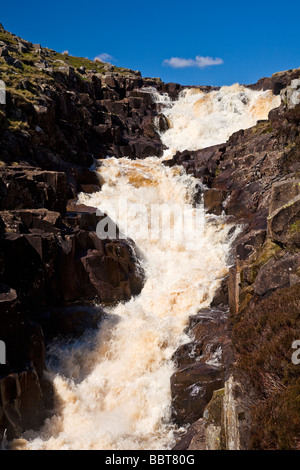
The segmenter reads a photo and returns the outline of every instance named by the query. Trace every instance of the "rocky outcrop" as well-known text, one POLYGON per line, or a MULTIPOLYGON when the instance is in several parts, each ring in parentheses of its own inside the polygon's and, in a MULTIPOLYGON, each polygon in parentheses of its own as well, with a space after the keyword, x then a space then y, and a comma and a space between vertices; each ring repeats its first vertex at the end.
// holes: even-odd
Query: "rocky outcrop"
POLYGON ((50 301, 73 301, 86 298, 98 298, 102 301, 110 302, 130 298, 131 291, 138 292, 138 281, 130 278, 130 274, 135 272, 134 265, 134 253, 127 243, 99 241, 95 232, 90 230, 69 230, 61 225, 58 213, 41 210, 25 211, 12 211, 1 215, 6 229, 11 231, 2 235, 0 241, 3 273, 1 279, 17 289, 26 304, 30 304, 33 296, 36 306, 45 304, 50 301), (19 265, 20 255, 24 261, 24 265, 19 265), (16 231, 12 231, 14 225, 16 225, 16 231))
POLYGON ((298 78, 294 78, 296 79, 291 80, 290 85, 285 88, 281 91, 281 98, 284 104, 288 109, 292 109, 296 107, 300 102, 300 79, 298 78))
POLYGON ((43 371, 45 367, 45 347, 43 333, 41 327, 30 319, 26 314, 18 298, 17 291, 3 284, 0 284, 0 307, 1 337, 6 347, 6 356, 9 360, 6 365, 0 365, 0 441, 6 428, 8 439, 18 435, 29 426, 37 427, 46 416, 46 412, 49 402, 42 400, 41 384, 43 371))
POLYGON ((1 391, 0 402, 0 433, 1 441, 4 436, 4 429, 6 429, 6 437, 9 439, 20 435, 22 431, 29 428, 33 429, 37 429, 41 423, 47 416, 46 408, 40 380, 34 367, 28 366, 19 373, 10 373, 0 380, 0 387, 1 391))
POLYGON ((212 396, 214 391, 220 388, 224 385, 226 364, 231 361, 231 353, 229 337, 229 332, 226 326, 226 321, 227 311, 221 308, 209 308, 200 310, 198 314, 190 318, 190 322, 188 328, 188 332, 192 339, 190 343, 185 344, 178 349, 174 355, 174 359, 177 369, 171 379, 171 388, 173 412, 173 418, 179 424, 183 424, 192 423, 202 416, 205 408, 209 402, 212 396))
POLYGON ((291 85, 292 81, 299 78, 299 69, 294 69, 285 71, 281 72, 277 72, 270 77, 265 77, 260 79, 257 83, 252 85, 248 85, 249 88, 256 90, 271 90, 275 95, 279 95, 282 91, 287 89, 291 85))
MULTIPOLYGON (((0 169, 11 166, 24 172, 24 167, 32 166, 39 170, 61 173, 65 173, 67 181, 67 198, 75 197, 78 191, 90 191, 99 184, 90 168, 95 160, 108 156, 137 158, 143 158, 150 155, 162 155, 163 147, 153 121, 160 113, 160 105, 154 102, 151 92, 154 88, 175 98, 183 87, 175 83, 165 84, 158 79, 142 78, 140 73, 128 69, 118 68, 102 62, 60 54, 50 49, 35 45, 6 31, 1 34, 0 55, 0 67, 6 74, 6 105, 1 105, 0 116, 0 169), (16 66, 20 69, 19 74, 15 73, 16 66)), ((19 181, 23 188, 25 181, 19 181)))
POLYGON ((2 147, 3 157, 9 160, 8 149, 14 149, 13 156, 15 162, 24 159, 42 162, 46 158, 49 164, 58 166, 65 163, 90 166, 94 158, 102 158, 108 155, 142 158, 148 154, 159 155, 162 151, 162 145, 153 125, 153 117, 157 115, 157 109, 150 92, 153 87, 175 99, 183 87, 175 83, 165 84, 160 79, 142 78, 140 73, 127 69, 112 67, 107 64, 61 54, 46 48, 37 48, 31 43, 6 32, 2 36, 2 62, 7 57, 11 58, 6 66, 8 74, 6 114, 6 130, 2 147), (26 68, 26 72, 12 78, 9 63, 16 59, 26 68), (14 121, 13 127, 10 121, 14 121))
POLYGON ((179 424, 184 424, 195 421, 200 416, 201 416, 207 404, 211 399, 213 391, 219 388, 222 384, 222 370, 220 367, 203 363, 197 363, 180 368, 172 377, 171 382, 171 391, 173 398, 172 404, 176 421, 179 424))
POLYGON ((64 212, 66 207, 67 193, 66 180, 66 176, 64 172, 44 171, 38 169, 23 167, 25 168, 12 168, 8 167, 0 171, 0 211, 8 210, 38 208, 45 208, 51 211, 64 212))

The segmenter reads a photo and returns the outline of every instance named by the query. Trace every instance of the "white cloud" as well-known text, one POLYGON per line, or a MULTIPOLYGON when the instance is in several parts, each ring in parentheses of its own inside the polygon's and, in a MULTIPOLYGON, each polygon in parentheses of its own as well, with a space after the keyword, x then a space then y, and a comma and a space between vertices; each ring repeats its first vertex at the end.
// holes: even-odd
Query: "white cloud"
POLYGON ((107 63, 111 63, 112 60, 116 60, 111 55, 104 52, 100 54, 94 58, 94 61, 98 61, 107 63))
POLYGON ((200 56, 196 56, 195 59, 188 59, 176 57, 172 57, 171 59, 166 59, 163 61, 163 65, 169 66, 173 68, 181 68, 194 67, 203 68, 214 65, 219 65, 224 63, 223 59, 219 58, 206 57, 200 56))

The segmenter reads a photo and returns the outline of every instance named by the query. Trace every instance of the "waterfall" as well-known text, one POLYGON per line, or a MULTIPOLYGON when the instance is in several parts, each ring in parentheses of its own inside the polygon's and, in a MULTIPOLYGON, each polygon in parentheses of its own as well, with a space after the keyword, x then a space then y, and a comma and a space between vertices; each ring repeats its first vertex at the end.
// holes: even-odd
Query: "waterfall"
MULTIPOLYGON (((55 413, 38 433, 30 431, 14 442, 15 448, 42 449, 169 449, 174 445, 177 428, 170 422, 170 378, 174 370, 172 356, 177 348, 190 339, 183 332, 189 317, 197 313, 199 308, 209 306, 216 289, 228 271, 227 260, 231 241, 229 233, 231 228, 225 218, 206 215, 202 205, 194 207, 193 202, 198 182, 179 167, 167 168, 158 157, 150 157, 143 160, 135 160, 110 158, 102 160, 98 171, 103 183, 101 192, 79 195, 79 202, 99 208, 116 220, 122 231, 136 242, 146 274, 145 285, 140 295, 109 310, 107 319, 101 322, 98 330, 69 345, 54 344, 51 349, 60 359, 57 369, 48 371, 55 389, 55 413), (160 221, 159 234, 166 233, 164 223, 175 227, 174 214, 184 214, 184 236, 170 237, 154 236, 151 230, 151 215, 163 205, 173 211, 173 217, 160 221), (197 219, 202 225, 199 234, 195 230, 197 219), (126 210, 117 210, 125 202, 126 210)), ((164 97, 165 112, 171 128, 161 137, 170 149, 197 148, 222 141, 238 128, 251 126, 256 120, 264 117, 268 109, 277 104, 269 93, 255 92, 235 85, 231 92, 227 87, 208 95, 194 89, 184 91, 176 103, 169 103, 164 97)))
POLYGON ((187 88, 181 92, 178 100, 174 103, 166 102, 166 97, 161 98, 160 94, 155 94, 156 101, 166 105, 164 112, 169 124, 169 128, 166 132, 161 134, 161 139, 168 149, 165 153, 165 158, 171 156, 178 150, 196 150, 218 144, 225 143, 234 132, 254 126, 258 120, 266 120, 270 111, 280 105, 280 96, 273 95, 272 91, 255 91, 238 84, 224 86, 217 90, 206 93, 196 88, 187 88))

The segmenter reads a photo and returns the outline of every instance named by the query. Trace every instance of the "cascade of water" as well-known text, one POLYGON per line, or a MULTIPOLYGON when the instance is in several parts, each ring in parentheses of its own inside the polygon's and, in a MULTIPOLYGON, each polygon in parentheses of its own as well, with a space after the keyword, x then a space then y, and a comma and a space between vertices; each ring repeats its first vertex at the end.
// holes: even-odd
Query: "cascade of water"
MULTIPOLYGON (((104 183, 100 192, 89 195, 80 194, 79 201, 88 205, 96 206, 116 219, 117 224, 135 241, 144 258, 143 262, 146 273, 146 283, 140 295, 109 310, 119 320, 113 324, 108 320, 101 322, 98 331, 68 347, 52 346, 60 360, 58 370, 50 372, 57 397, 55 415, 47 421, 40 433, 27 432, 22 440, 15 440, 15 448, 48 449, 158 449, 170 448, 174 442, 175 427, 170 424, 170 377, 174 370, 172 356, 177 347, 188 340, 183 331, 189 317, 202 307, 208 306, 221 279, 227 272, 226 262, 230 246, 229 225, 221 218, 206 217, 203 206, 192 207, 197 181, 178 167, 168 168, 156 156, 141 160, 118 159, 112 158, 103 160, 99 172, 104 183), (202 221, 201 236, 196 237, 194 232, 187 233, 194 242, 187 247, 185 239, 170 240, 166 237, 154 237, 138 229, 150 219, 145 216, 163 204, 178 213, 178 206, 185 215, 185 227, 195 227, 194 222, 197 217, 202 221), (116 208, 126 198, 128 210, 116 212, 116 208), (145 210, 142 215, 136 211, 136 205, 142 203, 145 210)), ((254 92, 235 85, 207 95, 193 89, 187 91, 171 106, 165 96, 162 101, 169 103, 165 111, 171 127, 161 138, 172 149, 195 148, 222 141, 232 132, 265 116, 266 110, 275 105, 275 99, 267 93, 254 92)), ((161 224, 170 223, 170 218, 161 224)))
MULTIPOLYGON (((169 129, 161 135, 162 141, 168 148, 164 157, 170 157, 178 150, 196 150, 218 144, 225 143, 234 132, 254 126, 258 120, 267 119, 270 110, 280 105, 280 96, 273 95, 271 91, 255 91, 238 84, 230 86, 224 86, 218 90, 206 93, 196 88, 189 88, 182 91, 177 101, 171 107, 168 102, 164 112, 169 124, 169 129)), ((163 103, 160 99, 160 95, 155 94, 156 101, 163 103)))

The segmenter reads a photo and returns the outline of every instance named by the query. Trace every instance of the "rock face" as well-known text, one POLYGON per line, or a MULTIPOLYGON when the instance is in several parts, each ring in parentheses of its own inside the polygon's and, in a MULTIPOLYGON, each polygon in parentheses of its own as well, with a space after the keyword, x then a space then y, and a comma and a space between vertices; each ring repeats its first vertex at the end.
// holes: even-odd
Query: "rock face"
POLYGON ((173 375, 171 379, 171 388, 173 412, 173 418, 180 425, 194 422, 201 417, 215 390, 219 389, 224 385, 225 375, 225 368, 231 356, 230 343, 226 326, 226 310, 219 308, 207 308, 199 311, 197 315, 190 318, 189 334, 193 340, 179 348, 176 352, 174 358, 177 370, 173 375))
POLYGON ((51 211, 61 212, 65 211, 67 195, 66 176, 64 172, 45 171, 34 169, 27 169, 26 167, 22 168, 6 168, 3 170, 0 169, 0 211, 19 209, 45 208, 51 211))
POLYGON ((300 102, 300 81, 298 77, 297 79, 291 80, 290 86, 288 86, 282 90, 281 95, 282 100, 286 106, 290 109, 292 109, 296 107, 300 102))
MULTIPOLYGON (((300 329, 299 318, 300 275, 299 232, 300 211, 299 207, 300 141, 299 129, 300 115, 298 96, 300 69, 274 75, 269 79, 262 79, 253 89, 272 89, 277 94, 281 94, 282 102, 280 107, 270 112, 268 121, 260 121, 255 127, 232 134, 227 143, 201 150, 178 152, 166 165, 181 164, 189 174, 193 175, 206 185, 203 195, 204 202, 207 212, 218 214, 223 212, 243 225, 243 230, 236 239, 231 257, 233 264, 211 304, 213 308, 229 305, 230 315, 222 321, 221 331, 227 331, 228 360, 224 362, 224 345, 220 342, 223 353, 221 362, 224 378, 218 390, 214 389, 210 402, 205 405, 200 399, 193 409, 189 401, 190 391, 196 383, 190 380, 184 390, 185 381, 181 378, 181 397, 178 404, 178 395, 173 394, 173 402, 178 416, 182 412, 182 422, 193 423, 184 437, 174 448, 181 449, 294 449, 299 448, 300 410, 295 398, 300 393, 299 366, 291 364, 292 342, 298 339, 300 329)), ((201 363, 203 351, 201 345, 195 343, 192 362, 201 363)), ((218 336, 219 327, 214 324, 207 339, 208 344, 218 336)), ((172 391, 175 378, 183 376, 184 370, 179 360, 178 369, 171 381, 172 391)), ((181 356, 183 348, 188 356, 192 349, 187 345, 175 352, 181 356)), ((191 377, 187 368, 187 380, 191 377)))
POLYGON ((41 327, 30 319, 25 313, 15 290, 3 284, 0 284, 0 309, 1 337, 6 346, 6 356, 11 361, 5 365, 0 365, 0 440, 2 440, 4 430, 8 429, 8 439, 19 435, 21 431, 31 426, 36 427, 46 416, 46 407, 50 403, 42 402, 41 382, 44 368, 45 349, 43 333, 41 327))
MULTIPOLYGON (((19 291, 23 302, 30 306, 33 298, 36 307, 44 305, 49 302, 72 301, 89 298, 107 302, 129 299, 132 293, 136 294, 141 289, 133 248, 127 242, 103 240, 99 240, 94 230, 87 226, 80 229, 70 229, 60 218, 60 214, 43 209, 3 212, 1 216, 5 231, 0 238, 0 247, 2 262, 2 271, 1 280, 19 291), (24 263, 20 266, 19 261, 21 255, 24 263)), ((97 217, 95 212, 94 214, 95 228, 97 221, 97 217)), ((74 217, 82 215, 71 212, 74 217)))
POLYGON ((221 387, 222 383, 222 368, 204 363, 198 363, 180 368, 172 377, 171 382, 171 392, 173 397, 173 408, 176 410, 175 415, 176 421, 180 424, 184 424, 195 421, 200 416, 201 416, 207 404, 211 399, 213 391, 221 387))

